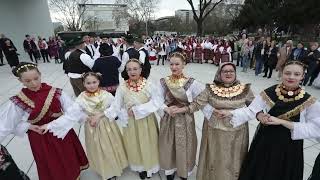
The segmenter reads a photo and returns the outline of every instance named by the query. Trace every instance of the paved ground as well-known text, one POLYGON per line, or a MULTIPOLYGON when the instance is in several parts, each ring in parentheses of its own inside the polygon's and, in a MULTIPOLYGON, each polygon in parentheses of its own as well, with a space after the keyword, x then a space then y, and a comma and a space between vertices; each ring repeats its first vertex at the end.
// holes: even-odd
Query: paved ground
MULTIPOLYGON (((33 158, 28 141, 27 137, 22 138, 9 135, 2 144, 6 146, 21 169, 29 174, 32 180, 36 180, 38 179, 36 167, 33 158)), ((42 73, 42 80, 56 87, 63 88, 69 95, 73 95, 72 89, 67 77, 63 74, 62 65, 50 63, 52 64, 38 64, 42 73)), ((12 74, 8 65, 0 67, 0 106, 7 102, 9 97, 16 94, 22 86, 12 74)), ((185 70, 185 74, 189 75, 202 82, 205 83, 211 82, 217 69, 216 66, 205 64, 189 64, 185 70)), ((320 145, 316 140, 304 140, 305 167, 304 172, 304 179, 306 179, 309 175, 313 167, 314 161, 320 150, 320 145)), ((253 71, 246 73, 239 72, 238 76, 241 81, 247 83, 252 83, 253 92, 258 93, 265 88, 270 86, 276 83, 275 78, 265 79, 260 76, 256 77, 253 71)), ((153 66, 151 76, 151 80, 155 81, 162 77, 169 75, 170 73, 168 66, 153 66)), ((203 115, 200 113, 196 113, 197 133, 199 144, 201 140, 201 132, 203 119, 203 115)), ((137 174, 127 169, 121 178, 116 178, 120 180, 138 180, 139 178, 137 174)), ((81 178, 83 180, 90 180, 101 179, 91 171, 88 170, 82 173, 81 178)), ((313 95, 320 99, 320 90, 312 87, 306 87, 306 90, 313 95)), ((257 125, 257 121, 250 121, 250 140, 251 140, 257 125)), ((84 134, 80 126, 74 127, 78 133, 82 143, 84 143, 84 134)), ((154 180, 165 179, 165 178, 162 172, 153 177, 154 180)), ((190 179, 195 179, 195 172, 190 179)))

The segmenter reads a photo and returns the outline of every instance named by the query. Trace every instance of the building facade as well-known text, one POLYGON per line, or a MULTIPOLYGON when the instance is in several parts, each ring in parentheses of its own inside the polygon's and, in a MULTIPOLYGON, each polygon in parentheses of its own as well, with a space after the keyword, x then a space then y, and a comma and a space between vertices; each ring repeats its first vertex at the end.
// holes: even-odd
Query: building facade
POLYGON ((126 17, 118 16, 120 17, 114 17, 118 14, 122 15, 121 14, 121 12, 125 12, 127 8, 127 5, 121 4, 81 4, 81 8, 86 8, 85 13, 85 18, 89 20, 87 24, 84 28, 85 31, 105 31, 120 32, 124 32, 129 31, 129 19, 126 17))
POLYGON ((26 1, 16 0, 3 0, 0 4, 0 20, 1 24, 0 29, 0 33, 4 34, 6 37, 11 39, 15 45, 20 55, 20 60, 29 60, 27 53, 24 52, 23 46, 23 42, 26 34, 28 34, 35 37, 39 36, 47 38, 53 35, 53 26, 50 15, 48 4, 47 0, 30 0, 26 1))
POLYGON ((192 10, 180 9, 181 10, 176 10, 175 12, 175 16, 180 18, 182 22, 189 24, 190 23, 194 21, 193 13, 192 10))

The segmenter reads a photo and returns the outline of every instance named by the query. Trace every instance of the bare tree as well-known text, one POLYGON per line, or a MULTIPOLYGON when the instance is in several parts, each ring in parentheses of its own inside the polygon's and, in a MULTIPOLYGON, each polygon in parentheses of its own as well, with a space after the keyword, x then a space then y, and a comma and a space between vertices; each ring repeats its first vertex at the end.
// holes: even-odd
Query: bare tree
POLYGON ((194 20, 196 21, 197 25, 197 36, 202 36, 203 34, 203 23, 204 21, 207 17, 214 9, 214 8, 224 0, 219 0, 215 2, 212 1, 214 0, 199 0, 199 8, 198 12, 195 8, 194 4, 192 0, 187 0, 187 1, 190 5, 192 9, 193 13, 194 20))
POLYGON ((65 25, 66 25, 67 29, 71 31, 81 31, 81 30, 86 23, 91 20, 92 17, 90 17, 85 14, 87 9, 88 8, 84 5, 89 1, 87 0, 49 0, 49 5, 50 9, 56 13, 56 19, 63 23, 65 25))
POLYGON ((127 6, 127 8, 123 11, 118 10, 120 9, 115 9, 113 12, 114 19, 115 19, 117 24, 117 20, 122 18, 127 17, 131 18, 136 19, 141 22, 142 21, 144 21, 146 24, 146 34, 148 34, 148 21, 152 18, 158 3, 159 5, 159 0, 116 0, 115 4, 126 4, 127 6))

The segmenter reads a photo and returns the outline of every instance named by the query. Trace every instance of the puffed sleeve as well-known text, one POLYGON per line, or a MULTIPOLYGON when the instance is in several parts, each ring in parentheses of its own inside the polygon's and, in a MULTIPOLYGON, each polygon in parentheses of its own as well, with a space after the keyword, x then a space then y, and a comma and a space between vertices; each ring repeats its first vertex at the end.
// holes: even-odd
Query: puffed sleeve
POLYGON ((247 94, 245 103, 248 107, 250 105, 253 100, 254 100, 255 96, 250 87, 248 94, 247 94))
POLYGON ((84 122, 87 116, 85 112, 78 101, 76 99, 76 102, 72 101, 70 97, 63 93, 62 94, 60 98, 61 103, 64 110, 64 114, 55 120, 49 123, 47 127, 49 131, 53 133, 53 135, 63 139, 69 131, 69 130, 73 128, 75 124, 84 122))
POLYGON ((109 107, 104 111, 105 116, 109 119, 115 119, 118 115, 119 120, 122 120, 127 121, 128 117, 127 111, 124 107, 123 100, 123 90, 121 86, 117 89, 115 96, 115 97, 113 101, 109 107))
POLYGON ((30 123, 26 122, 29 116, 29 114, 19 107, 12 102, 13 101, 9 101, 5 104, 4 104, 0 110, 0 143, 4 140, 6 136, 10 134, 14 134, 19 136, 23 136, 28 130, 30 126, 30 123))
POLYGON ((186 92, 186 94, 188 98, 188 102, 192 102, 194 98, 196 98, 200 93, 204 91, 205 87, 205 85, 195 80, 194 80, 192 84, 190 86, 186 92))
POLYGON ((192 113, 199 110, 204 108, 208 103, 209 97, 209 93, 210 93, 207 88, 199 94, 190 104, 188 107, 189 108, 189 112, 192 113))
POLYGON ((267 109, 267 105, 266 103, 260 95, 258 95, 251 103, 248 107, 245 107, 241 108, 231 111, 231 112, 233 116, 230 122, 233 126, 233 127, 237 127, 243 124, 248 121, 256 118, 256 114, 259 112, 267 109))
POLYGON ((146 117, 152 113, 156 112, 162 105, 163 107, 163 102, 159 97, 159 91, 154 84, 151 83, 150 82, 147 90, 149 94, 150 100, 146 103, 138 105, 133 106, 132 109, 133 112, 136 120, 138 120, 146 117))
POLYGON ((318 102, 316 102, 304 110, 305 111, 300 114, 301 117, 299 118, 301 119, 305 118, 299 122, 294 122, 294 127, 292 131, 291 129, 291 135, 293 140, 303 139, 310 138, 319 138, 320 136, 320 115, 319 117, 320 103, 318 102))

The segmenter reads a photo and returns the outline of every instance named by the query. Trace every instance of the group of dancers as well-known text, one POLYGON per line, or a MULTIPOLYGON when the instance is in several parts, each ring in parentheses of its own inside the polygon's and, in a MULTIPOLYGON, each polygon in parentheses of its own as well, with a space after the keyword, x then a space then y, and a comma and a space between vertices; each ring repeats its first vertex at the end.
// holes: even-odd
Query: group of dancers
MULTIPOLYGON (((194 113, 201 109, 205 118, 203 125, 199 160, 196 175, 197 180, 302 180, 304 163, 303 156, 303 139, 320 138, 320 118, 317 113, 320 108, 319 102, 299 86, 304 77, 305 67, 300 61, 290 61, 285 64, 282 74, 282 82, 264 90, 255 97, 249 84, 243 84, 237 78, 237 67, 231 62, 221 63, 212 83, 204 85, 193 78, 185 76, 184 69, 186 62, 186 56, 178 52, 170 54, 170 65, 171 75, 160 79, 157 83, 148 80, 142 64, 138 59, 131 59, 126 62, 125 69, 128 79, 119 85, 114 96, 99 87, 102 78, 99 73, 89 72, 82 75, 82 82, 85 89, 74 101, 61 89, 53 87, 41 81, 41 74, 36 64, 22 62, 12 72, 25 87, 17 95, 12 97, 0 111, 0 142, 9 134, 23 135, 27 132, 40 180, 54 180, 61 179, 72 180, 79 179, 81 171, 89 167, 104 179, 113 179, 120 176, 127 167, 136 172, 141 179, 150 178, 160 170, 164 170, 167 180, 173 180, 175 176, 186 180, 193 172, 196 165, 197 140, 194 113), (85 128, 85 138, 86 154, 73 128, 76 123, 83 123, 85 128), (248 120, 258 119, 259 124, 252 143, 248 152, 249 140, 248 120), (157 115, 161 116, 158 127, 157 115)), ((28 178, 16 166, 12 160, 0 154, 0 177, 22 179, 28 178)), ((319 179, 320 171, 315 170, 311 176, 311 180, 319 179)), ((315 163, 315 169, 319 169, 319 163, 315 163)))

